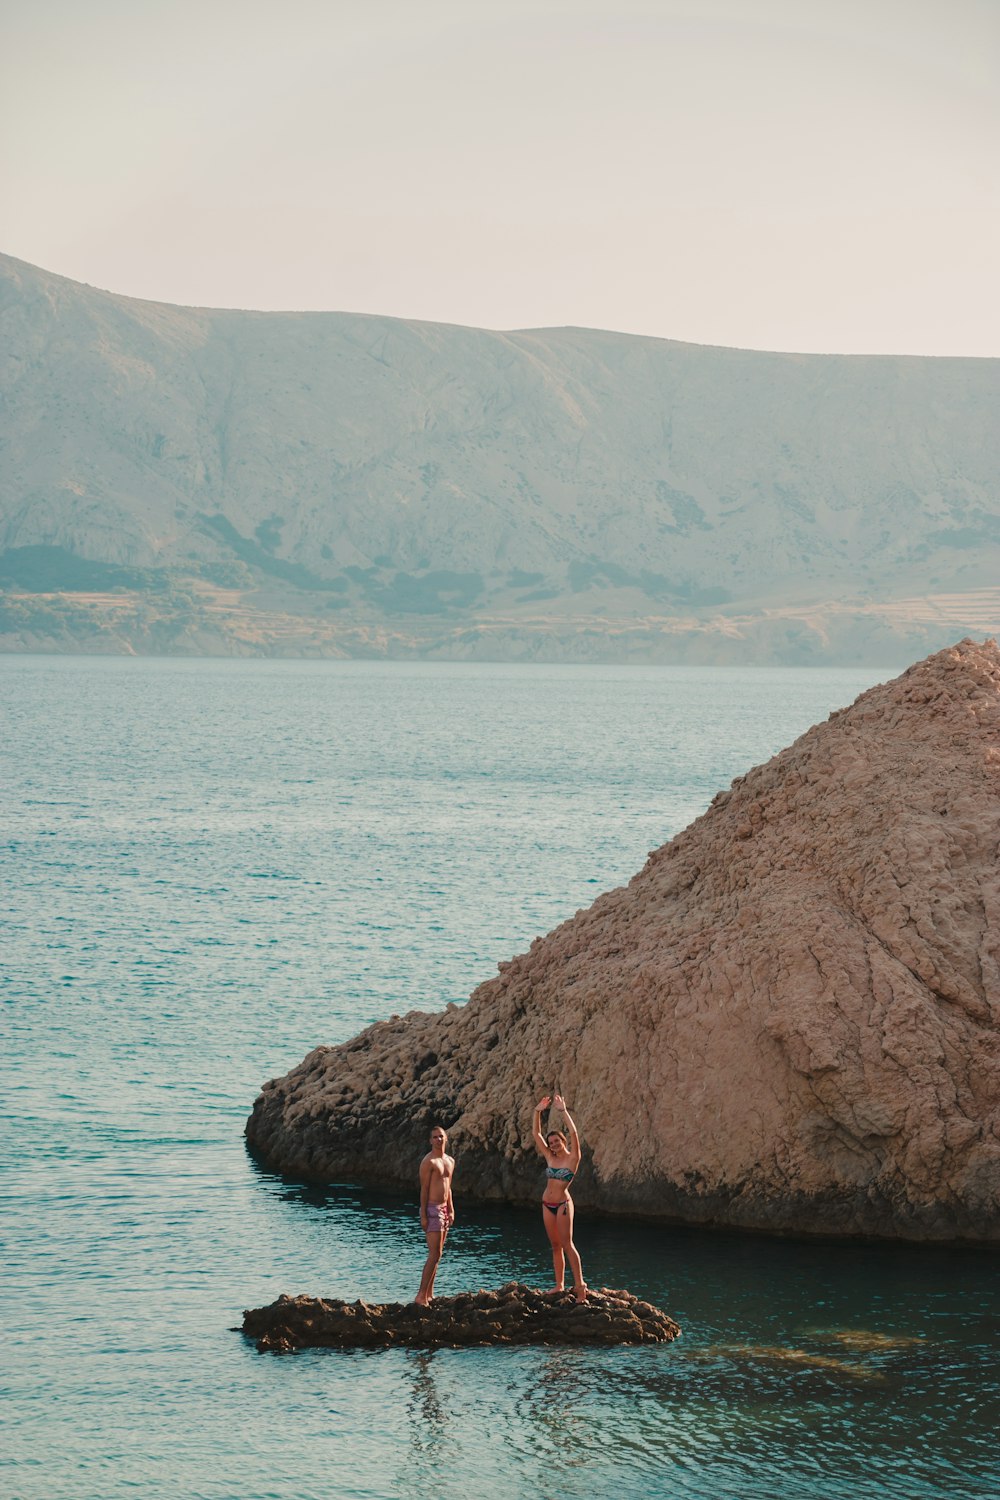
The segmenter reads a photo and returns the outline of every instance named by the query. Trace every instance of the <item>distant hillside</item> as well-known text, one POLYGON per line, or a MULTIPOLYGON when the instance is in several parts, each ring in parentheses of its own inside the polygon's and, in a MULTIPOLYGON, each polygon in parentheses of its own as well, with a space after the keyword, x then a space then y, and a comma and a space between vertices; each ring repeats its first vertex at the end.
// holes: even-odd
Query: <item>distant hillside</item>
POLYGON ((0 257, 0 645, 8 648, 471 656, 545 659, 891 661, 1000 624, 1000 360, 764 354, 577 329, 501 333, 351 314, 210 311, 139 302, 86 287, 0 257))

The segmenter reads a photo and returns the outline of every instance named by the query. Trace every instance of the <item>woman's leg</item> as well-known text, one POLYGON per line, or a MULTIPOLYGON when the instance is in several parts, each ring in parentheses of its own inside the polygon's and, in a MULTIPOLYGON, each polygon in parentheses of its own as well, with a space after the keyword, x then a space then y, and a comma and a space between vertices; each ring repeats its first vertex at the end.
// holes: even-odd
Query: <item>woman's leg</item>
POLYGON ((428 1305, 433 1295, 434 1280, 443 1249, 446 1232, 426 1231, 426 1239, 428 1247, 428 1253, 424 1268, 418 1293, 414 1300, 417 1305, 428 1305))
POLYGON ((568 1199, 565 1209, 560 1211, 557 1217, 558 1231, 561 1247, 569 1264, 573 1277, 576 1300, 580 1302, 586 1301, 587 1287, 583 1277, 581 1260, 573 1241, 574 1207, 572 1200, 568 1199))
POLYGON ((543 1220, 552 1251, 554 1282, 554 1291, 564 1290, 565 1258, 557 1223, 562 1214, 553 1214, 543 1204, 542 1211, 543 1220))

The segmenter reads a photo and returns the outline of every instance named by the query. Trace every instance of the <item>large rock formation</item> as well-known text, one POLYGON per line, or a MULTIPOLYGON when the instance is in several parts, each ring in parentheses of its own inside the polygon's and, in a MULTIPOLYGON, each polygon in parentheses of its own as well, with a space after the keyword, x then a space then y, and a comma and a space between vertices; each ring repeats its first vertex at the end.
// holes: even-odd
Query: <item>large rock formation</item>
POLYGON ((716 797, 707 813, 651 857, 629 886, 609 892, 507 964, 462 1007, 382 1021, 341 1047, 319 1047, 285 1077, 266 1084, 246 1129, 252 1148, 269 1163, 300 1176, 412 1184, 429 1123, 441 1119, 452 1131, 460 1193, 525 1201, 538 1194, 541 1174, 530 1141, 531 1106, 541 1092, 565 1092, 584 1137, 585 1159, 573 1190, 579 1206, 764 1230, 971 1240, 1000 1240, 1000 655, 995 642, 962 641, 870 691, 716 797))
POLYGON ((524 1344, 627 1345, 670 1342, 680 1334, 680 1328, 665 1312, 623 1290, 592 1290, 586 1303, 578 1305, 569 1291, 556 1298, 513 1281, 495 1291, 482 1290, 434 1300, 430 1307, 398 1303, 380 1304, 284 1295, 266 1307, 246 1310, 241 1331, 256 1340, 259 1351, 290 1353, 306 1347, 357 1348, 402 1347, 421 1348, 524 1344))

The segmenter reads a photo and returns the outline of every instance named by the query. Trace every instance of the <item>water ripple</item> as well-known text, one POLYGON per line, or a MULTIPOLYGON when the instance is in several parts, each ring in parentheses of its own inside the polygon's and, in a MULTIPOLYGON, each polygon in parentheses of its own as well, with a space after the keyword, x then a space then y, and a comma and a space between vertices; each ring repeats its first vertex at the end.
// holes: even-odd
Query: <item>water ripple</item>
MULTIPOLYGON (((608 1351, 506 1349, 262 1357, 235 1332, 243 1308, 298 1289, 379 1300, 411 1294, 425 1254, 413 1198, 291 1183, 255 1167, 241 1145, 244 1116, 261 1082, 382 1015, 461 1000, 504 959, 632 871, 729 781, 870 682, 860 673, 446 667, 345 663, 193 663, 1 658, 7 808, 0 857, 6 984, 0 995, 7 1349, 0 1376, 8 1438, 0 1462, 0 1492, 28 1500, 177 1500, 300 1500, 363 1497, 655 1496, 691 1500, 983 1499, 999 1491, 995 1446, 1000 1339, 989 1256, 929 1249, 777 1243, 580 1218, 579 1236, 592 1279, 631 1287, 676 1315, 685 1334, 669 1348, 608 1351)), ((549 1276, 538 1213, 464 1206, 439 1275, 440 1291, 549 1276)))

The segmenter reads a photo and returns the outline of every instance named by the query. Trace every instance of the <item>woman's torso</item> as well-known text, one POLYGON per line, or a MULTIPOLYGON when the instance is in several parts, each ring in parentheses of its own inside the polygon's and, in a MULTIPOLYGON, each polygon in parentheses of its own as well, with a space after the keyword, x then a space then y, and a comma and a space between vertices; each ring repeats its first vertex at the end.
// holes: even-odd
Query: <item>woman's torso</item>
POLYGON ((569 1190, 576 1170, 571 1164, 571 1159, 569 1155, 557 1158, 547 1154, 545 1158, 546 1162, 546 1178, 542 1200, 550 1203, 565 1200, 569 1195, 569 1190))

